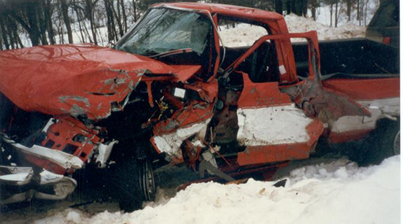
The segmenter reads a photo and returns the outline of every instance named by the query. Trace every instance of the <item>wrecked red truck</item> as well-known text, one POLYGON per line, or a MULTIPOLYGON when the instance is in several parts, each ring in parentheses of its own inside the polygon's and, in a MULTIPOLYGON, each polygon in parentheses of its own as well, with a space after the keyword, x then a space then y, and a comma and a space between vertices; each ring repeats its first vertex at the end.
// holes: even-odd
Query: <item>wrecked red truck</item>
MULTIPOLYGON (((89 45, 67 45, 41 46, 0 52, 1 154, 0 179, 3 204, 39 198, 46 199, 63 199, 78 186, 73 173, 83 167, 109 171, 105 185, 112 184, 118 195, 122 209, 134 210, 144 201, 155 199, 154 168, 169 163, 173 165, 184 164, 204 178, 232 181, 246 173, 279 168, 294 160, 307 159, 320 144, 332 145, 345 142, 363 141, 375 149, 363 151, 366 157, 374 153, 384 157, 400 154, 399 49, 362 39, 319 42, 315 31, 303 33, 289 33, 284 18, 276 13, 250 8, 218 4, 188 3, 171 3, 153 5, 135 26, 112 48, 89 45), (252 24, 264 28, 268 33, 260 37, 250 47, 225 47, 217 30, 227 22, 252 24), (303 43, 290 43, 293 38, 304 39, 303 43)), ((103 178, 102 172, 94 178, 103 178)))

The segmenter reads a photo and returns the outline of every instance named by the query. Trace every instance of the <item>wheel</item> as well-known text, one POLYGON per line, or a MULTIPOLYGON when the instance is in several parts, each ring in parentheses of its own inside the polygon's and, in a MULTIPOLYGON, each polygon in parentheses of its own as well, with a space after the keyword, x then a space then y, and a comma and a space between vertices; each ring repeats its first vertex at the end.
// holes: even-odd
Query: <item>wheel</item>
POLYGON ((400 155, 400 129, 395 136, 393 143, 393 149, 391 154, 394 155, 400 155))
POLYGON ((368 138, 363 144, 361 148, 362 152, 361 154, 362 160, 363 165, 375 164, 379 164, 386 158, 400 154, 400 120, 394 121, 388 121, 379 122, 376 130, 371 133, 368 138))
POLYGON ((155 197, 156 189, 154 176, 153 169, 150 162, 147 159, 145 162, 141 162, 140 164, 139 171, 139 177, 140 188, 144 197, 145 202, 146 201, 154 201, 155 197))
POLYGON ((131 212, 138 209, 142 209, 142 203, 145 201, 153 201, 155 198, 156 189, 153 170, 150 161, 146 160, 135 160, 130 161, 126 161, 121 164, 114 170, 113 175, 114 185, 116 186, 117 194, 119 200, 119 204, 120 208, 126 212, 131 212))

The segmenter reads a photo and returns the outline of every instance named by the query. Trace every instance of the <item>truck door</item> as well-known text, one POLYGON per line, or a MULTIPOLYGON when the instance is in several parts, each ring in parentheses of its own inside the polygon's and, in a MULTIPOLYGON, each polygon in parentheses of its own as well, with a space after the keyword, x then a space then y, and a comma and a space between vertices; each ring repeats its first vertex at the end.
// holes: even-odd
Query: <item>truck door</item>
POLYGON ((245 165, 267 163, 297 159, 304 159, 309 157, 309 153, 315 148, 317 141, 323 131, 323 123, 318 119, 314 117, 307 117, 303 110, 297 107, 289 95, 280 91, 279 83, 283 72, 284 66, 279 66, 277 58, 279 53, 276 49, 278 45, 272 39, 272 42, 258 40, 261 44, 257 43, 250 49, 255 49, 249 56, 239 59, 240 63, 235 62, 234 65, 235 70, 229 75, 231 80, 242 77, 243 86, 238 100, 236 113, 238 124, 238 129, 236 137, 238 144, 244 146, 245 150, 238 153, 237 158, 238 165, 245 165), (253 56, 259 54, 258 58, 264 58, 271 61, 266 61, 259 63, 254 63, 253 56), (261 53, 268 45, 270 46, 265 53, 261 53))
POLYGON ((255 83, 250 80, 249 75, 245 73, 240 73, 243 77, 244 86, 238 102, 237 116, 239 129, 237 135, 237 139, 240 144, 246 146, 246 149, 238 154, 237 160, 240 165, 246 165, 308 158, 311 150, 313 150, 319 137, 323 131, 323 124, 317 118, 310 118, 305 115, 304 111, 296 107, 287 94, 280 92, 278 82, 265 82, 255 83))

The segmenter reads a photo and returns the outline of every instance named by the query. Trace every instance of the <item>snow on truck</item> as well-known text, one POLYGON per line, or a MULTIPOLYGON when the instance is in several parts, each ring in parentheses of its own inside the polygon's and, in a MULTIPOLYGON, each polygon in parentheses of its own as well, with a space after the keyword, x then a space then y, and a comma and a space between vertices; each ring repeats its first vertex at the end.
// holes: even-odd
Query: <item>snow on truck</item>
POLYGON ((232 181, 248 172, 264 172, 269 175, 292 160, 308 159, 318 145, 359 141, 364 138, 367 149, 363 156, 377 155, 383 158, 400 153, 399 62, 399 49, 364 39, 319 42, 315 31, 289 34, 284 18, 276 13, 249 8, 217 4, 187 3, 154 4, 136 25, 112 48, 89 45, 67 45, 41 46, 0 52, 1 164, 0 168, 1 204, 7 204, 36 198, 47 199, 63 199, 73 191, 77 185, 74 172, 83 168, 101 170, 92 179, 102 179, 104 185, 112 185, 123 210, 137 209, 143 201, 154 200, 155 184, 153 169, 168 163, 172 165, 183 164, 199 173, 202 179, 232 181), (260 36, 250 47, 226 47, 222 41, 218 31, 221 24, 243 23, 263 27, 268 35, 260 36), (290 43, 293 38, 305 39, 303 43, 290 43))

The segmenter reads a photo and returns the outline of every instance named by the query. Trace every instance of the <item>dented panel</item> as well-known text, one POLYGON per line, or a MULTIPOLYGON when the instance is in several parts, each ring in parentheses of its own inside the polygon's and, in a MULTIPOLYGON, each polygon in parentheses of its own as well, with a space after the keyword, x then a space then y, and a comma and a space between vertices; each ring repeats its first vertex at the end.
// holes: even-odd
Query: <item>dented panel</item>
POLYGON ((277 106, 252 109, 245 109, 241 108, 237 110, 239 130, 237 138, 240 143, 247 146, 272 145, 301 143, 309 141, 310 137, 305 127, 313 122, 313 119, 306 117, 303 111, 295 107, 294 103, 286 106, 277 106))
MULTIPOLYGON (((0 52, 0 91, 24 111, 35 111, 51 115, 68 114, 75 117, 82 115, 94 120, 105 118, 111 114, 112 104, 120 104, 126 97, 133 89, 138 80, 146 73, 163 74, 171 74, 170 78, 185 81, 199 70, 200 66, 171 66, 150 58, 102 47, 87 45, 57 45, 53 46, 41 46, 0 52)), ((148 76, 147 80, 160 79, 160 77, 148 76)))
POLYGON ((180 148, 183 141, 187 139, 193 135, 200 135, 197 137, 202 139, 205 134, 207 126, 210 120, 208 119, 199 123, 193 124, 188 127, 180 128, 172 133, 154 136, 151 140, 154 146, 159 153, 166 153, 170 156, 174 156, 178 158, 182 158, 182 152, 180 148))

